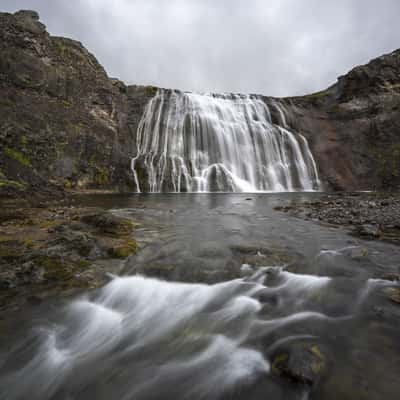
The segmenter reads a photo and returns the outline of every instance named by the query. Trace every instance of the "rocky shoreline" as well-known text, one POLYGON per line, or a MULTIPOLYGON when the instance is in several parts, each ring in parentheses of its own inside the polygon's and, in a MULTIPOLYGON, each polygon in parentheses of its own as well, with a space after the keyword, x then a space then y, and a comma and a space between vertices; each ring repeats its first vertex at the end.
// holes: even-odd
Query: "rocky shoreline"
POLYGON ((275 210, 285 212, 303 219, 348 229, 352 235, 362 239, 380 240, 400 245, 400 194, 396 193, 385 194, 383 193, 333 193, 311 202, 303 202, 293 203, 288 206, 280 206, 275 208, 275 210))
POLYGON ((134 237, 134 230, 137 224, 134 220, 120 216, 101 208, 74 206, 71 200, 40 202, 34 205, 24 202, 3 201, 0 210, 0 308, 2 312, 15 310, 29 304, 38 304, 52 296, 69 295, 78 291, 97 288, 107 282, 109 273, 118 271, 125 259, 137 252, 138 246, 134 237))
MULTIPOLYGON (((77 206, 69 195, 63 198, 50 200, 39 197, 29 199, 2 199, 0 210, 0 310, 4 312, 15 310, 30 304, 38 304, 48 298, 56 296, 66 296, 83 290, 94 289, 103 285, 109 280, 108 274, 123 270, 126 260, 137 252, 139 247, 135 239, 135 229, 139 224, 132 217, 120 216, 101 207, 77 206)), ((361 239, 380 240, 400 245, 400 194, 362 193, 334 193, 321 196, 317 200, 306 202, 299 200, 283 206, 274 207, 276 211, 281 212, 310 221, 346 229, 352 235, 361 239)), ((400 280, 400 274, 390 274, 381 278, 392 280, 400 280)), ((243 264, 249 263, 248 257, 241 259, 243 264)))

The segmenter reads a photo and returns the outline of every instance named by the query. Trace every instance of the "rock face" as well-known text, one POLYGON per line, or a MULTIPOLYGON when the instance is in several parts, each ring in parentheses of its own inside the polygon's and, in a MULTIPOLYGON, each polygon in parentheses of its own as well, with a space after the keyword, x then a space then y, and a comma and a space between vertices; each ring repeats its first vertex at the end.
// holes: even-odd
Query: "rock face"
POLYGON ((301 97, 281 99, 292 116, 290 123, 293 128, 300 131, 308 140, 320 171, 326 189, 337 190, 391 190, 400 188, 400 49, 378 58, 363 66, 356 67, 346 75, 339 78, 337 83, 324 91, 301 97))
POLYGON ((21 11, 14 14, 0 13, 0 190, 7 191, 26 189, 32 191, 48 189, 53 190, 54 186, 69 188, 93 188, 127 190, 132 187, 132 175, 130 169, 130 160, 134 151, 134 142, 137 125, 145 105, 154 92, 151 88, 134 86, 128 87, 118 80, 109 78, 97 60, 79 42, 64 38, 50 36, 39 20, 38 14, 32 11, 21 11))
MULTIPOLYGON (((137 127, 146 105, 156 92, 156 87, 127 86, 119 80, 109 78, 97 60, 78 41, 50 36, 35 11, 20 11, 14 14, 0 13, 0 194, 31 193, 50 191, 53 195, 55 189, 103 189, 129 191, 135 188, 130 167, 131 158, 136 153, 135 140, 137 127)), ((340 190, 379 189, 395 189, 400 187, 400 49, 390 54, 371 61, 368 65, 355 68, 327 90, 304 97, 279 99, 279 103, 285 106, 291 128, 300 132, 308 139, 326 189, 340 190)), ((264 98, 267 103, 272 99, 264 98)))

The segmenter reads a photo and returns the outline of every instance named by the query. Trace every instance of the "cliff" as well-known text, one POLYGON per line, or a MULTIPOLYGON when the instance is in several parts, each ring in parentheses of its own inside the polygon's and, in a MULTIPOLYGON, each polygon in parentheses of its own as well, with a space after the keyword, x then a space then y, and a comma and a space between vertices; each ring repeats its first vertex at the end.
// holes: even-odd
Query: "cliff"
POLYGON ((366 65, 356 67, 347 74, 338 78, 337 83, 324 91, 301 97, 282 99, 292 117, 290 122, 293 128, 301 132, 309 141, 326 188, 336 190, 400 190, 400 49, 373 60, 366 65))
MULTIPOLYGON (((14 14, 0 13, 0 194, 35 193, 67 189, 103 189, 128 191, 134 188, 130 162, 135 152, 135 139, 137 127, 145 106, 156 90, 152 87, 127 86, 119 80, 109 78, 100 64, 78 41, 48 35, 36 12, 21 11, 14 14)), ((289 114, 289 123, 293 129, 299 131, 308 139, 326 189, 342 190, 373 189, 398 189, 400 185, 400 50, 376 59, 367 65, 355 68, 346 75, 339 78, 337 83, 325 91, 302 97, 279 99, 289 114)), ((267 103, 272 99, 265 97, 267 103)))
POLYGON ((21 11, 14 14, 0 13, 0 188, 5 194, 23 190, 30 193, 61 188, 129 190, 132 186, 132 175, 130 169, 130 162, 134 148, 135 131, 144 107, 154 91, 150 88, 135 86, 128 87, 118 80, 109 78, 100 64, 79 42, 65 38, 49 36, 44 25, 40 23, 38 14, 32 11, 21 11))

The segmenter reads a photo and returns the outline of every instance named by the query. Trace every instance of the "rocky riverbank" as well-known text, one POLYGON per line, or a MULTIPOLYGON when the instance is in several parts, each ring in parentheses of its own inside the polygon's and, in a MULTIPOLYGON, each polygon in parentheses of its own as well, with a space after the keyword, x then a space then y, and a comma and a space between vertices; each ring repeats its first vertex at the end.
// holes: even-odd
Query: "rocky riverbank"
POLYGON ((83 289, 92 289, 102 285, 108 280, 107 274, 118 270, 125 259, 136 252, 138 247, 134 237, 134 230, 137 225, 132 219, 119 216, 100 208, 90 207, 76 207, 68 200, 53 202, 41 203, 33 205, 21 203, 17 205, 3 201, 0 210, 0 310, 15 310, 28 303, 36 304, 51 296, 67 295, 83 289))
POLYGON ((400 245, 400 194, 364 193, 354 193, 346 194, 338 193, 328 195, 316 201, 292 203, 290 206, 275 207, 276 211, 282 211, 302 218, 308 220, 324 223, 349 229, 352 235, 364 239, 382 240, 388 242, 400 245))

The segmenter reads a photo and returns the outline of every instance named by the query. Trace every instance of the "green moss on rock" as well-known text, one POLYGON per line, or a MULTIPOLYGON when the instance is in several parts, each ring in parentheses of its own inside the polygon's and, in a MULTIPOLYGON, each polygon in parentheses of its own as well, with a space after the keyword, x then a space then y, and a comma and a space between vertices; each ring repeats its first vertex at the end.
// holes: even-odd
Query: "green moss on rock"
POLYGON ((274 359, 271 366, 272 372, 276 375, 280 375, 282 366, 287 362, 289 356, 285 353, 281 353, 283 354, 278 354, 274 359))
POLYGON ((155 96, 158 90, 158 88, 154 86, 149 85, 148 87, 147 85, 145 89, 146 93, 146 94, 150 95, 155 96))
POLYGON ((13 248, 8 246, 7 243, 2 243, 4 244, 0 245, 0 260, 1 258, 7 261, 12 261, 17 259, 20 258, 21 254, 20 250, 17 248, 13 248))
POLYGON ((68 281, 74 278, 74 275, 72 271, 69 267, 64 261, 57 257, 49 256, 43 255, 45 256, 38 256, 34 261, 37 266, 44 269, 44 279, 51 281, 68 281))
POLYGON ((327 89, 325 90, 324 90, 309 94, 304 96, 304 98, 313 99, 320 99, 324 98, 329 95, 330 91, 327 89))
POLYGON ((91 262, 85 259, 82 259, 78 261, 77 264, 80 269, 84 269, 88 268, 91 264, 91 262))
POLYGON ((9 147, 6 147, 5 150, 5 154, 10 158, 18 162, 24 166, 27 167, 31 167, 32 165, 30 160, 27 156, 20 152, 16 150, 9 147))
POLYGON ((20 182, 15 181, 11 180, 4 179, 0 179, 0 188, 5 188, 9 187, 10 188, 20 189, 24 189, 26 185, 20 182))
POLYGON ((136 254, 138 250, 138 246, 135 240, 131 239, 128 239, 122 243, 115 246, 111 248, 109 252, 111 256, 117 258, 122 258, 120 259, 126 258, 133 254, 136 254))
POLYGON ((107 169, 105 168, 97 167, 95 174, 95 179, 96 184, 101 185, 105 185, 109 184, 109 173, 107 169))

